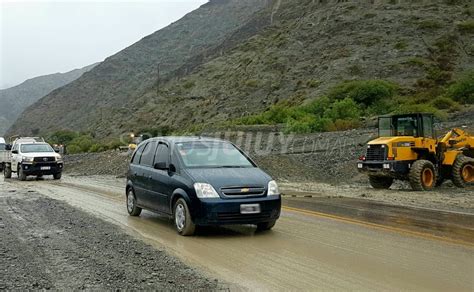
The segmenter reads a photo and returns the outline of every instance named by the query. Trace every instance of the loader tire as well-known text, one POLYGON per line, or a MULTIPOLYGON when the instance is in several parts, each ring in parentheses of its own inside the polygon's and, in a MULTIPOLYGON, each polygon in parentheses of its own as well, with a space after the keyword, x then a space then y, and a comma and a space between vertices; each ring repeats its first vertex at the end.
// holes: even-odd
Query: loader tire
POLYGON ((463 155, 459 155, 456 159, 453 165, 452 174, 452 180, 454 185, 460 188, 464 188, 470 184, 474 183, 474 159, 463 155))
POLYGON ((418 191, 428 191, 432 189, 436 185, 437 179, 436 174, 435 167, 433 163, 427 160, 419 160, 415 161, 411 167, 409 174, 409 181, 411 186, 413 190, 418 191))
POLYGON ((389 189, 393 183, 394 179, 389 177, 385 177, 369 176, 369 182, 371 186, 375 189, 389 189))

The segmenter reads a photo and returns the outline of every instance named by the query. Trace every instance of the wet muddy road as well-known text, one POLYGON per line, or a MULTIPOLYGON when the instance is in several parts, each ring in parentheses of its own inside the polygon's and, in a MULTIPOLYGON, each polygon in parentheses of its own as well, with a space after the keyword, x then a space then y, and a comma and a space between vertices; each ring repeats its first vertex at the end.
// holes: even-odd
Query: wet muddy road
POLYGON ((296 209, 285 208, 274 230, 266 233, 255 233, 255 228, 248 226, 217 228, 207 228, 194 237, 182 237, 177 235, 170 221, 145 211, 140 218, 129 217, 125 209, 123 187, 115 180, 67 177, 60 182, 49 180, 20 182, 15 179, 9 180, 8 184, 17 188, 31 189, 54 199, 62 200, 119 226, 129 233, 157 247, 166 249, 188 263, 210 275, 232 284, 234 288, 273 290, 329 290, 429 290, 472 291, 474 287, 474 249, 472 244, 457 244, 374 227, 322 216, 296 209))

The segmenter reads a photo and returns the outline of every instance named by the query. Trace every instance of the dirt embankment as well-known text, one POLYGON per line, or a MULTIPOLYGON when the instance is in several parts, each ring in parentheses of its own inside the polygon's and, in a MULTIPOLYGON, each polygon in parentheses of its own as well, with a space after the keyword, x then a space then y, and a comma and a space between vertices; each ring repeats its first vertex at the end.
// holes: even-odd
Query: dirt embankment
POLYGON ((84 289, 91 290, 174 290, 214 290, 222 288, 218 282, 207 278, 162 250, 158 250, 126 234, 117 227, 70 206, 65 203, 47 198, 32 190, 20 189, 10 186, 2 180, 0 184, 0 290, 80 290, 84 289))
MULTIPOLYGON (((285 134, 278 131, 278 127, 245 127, 238 131, 222 131, 218 132, 212 131, 204 135, 231 140, 249 154, 262 168, 279 181, 288 182, 312 182, 327 183, 339 185, 350 184, 367 184, 367 176, 359 174, 356 168, 356 162, 359 156, 365 153, 366 143, 377 136, 375 127, 338 132, 317 133, 302 135, 285 134)), ((125 153, 113 151, 101 153, 70 155, 66 157, 66 172, 70 174, 83 175, 113 175, 121 177, 125 176, 128 166, 129 156, 125 153)), ((440 135, 444 133, 449 129, 456 127, 466 126, 468 131, 474 134, 474 108, 461 114, 453 116, 450 121, 439 124, 437 131, 440 135)))

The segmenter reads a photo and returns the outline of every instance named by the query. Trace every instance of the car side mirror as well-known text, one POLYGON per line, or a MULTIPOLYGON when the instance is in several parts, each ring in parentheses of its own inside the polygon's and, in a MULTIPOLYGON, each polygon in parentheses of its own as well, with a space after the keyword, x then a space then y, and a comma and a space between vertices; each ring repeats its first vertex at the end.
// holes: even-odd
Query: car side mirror
POLYGON ((59 153, 60 153, 60 150, 58 149, 54 149, 54 152, 59 153))
POLYGON ((18 154, 19 153, 18 150, 12 150, 12 154, 18 154))
POLYGON ((12 149, 12 145, 8 144, 5 145, 5 150, 10 151, 12 149))
POLYGON ((154 168, 158 170, 169 170, 169 168, 166 163, 167 162, 157 162, 159 163, 155 163, 154 168))
POLYGON ((169 171, 173 173, 177 172, 176 171, 176 168, 174 164, 170 164, 169 167, 169 171))

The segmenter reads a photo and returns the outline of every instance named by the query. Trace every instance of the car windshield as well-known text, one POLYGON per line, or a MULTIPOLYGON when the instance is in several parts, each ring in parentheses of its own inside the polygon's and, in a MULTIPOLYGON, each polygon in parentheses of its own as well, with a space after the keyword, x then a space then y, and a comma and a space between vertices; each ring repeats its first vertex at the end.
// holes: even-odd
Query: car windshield
POLYGON ((46 144, 22 144, 20 147, 21 153, 25 153, 44 152, 54 152, 53 148, 50 145, 46 144))
POLYGON ((254 167, 254 165, 249 161, 247 157, 240 152, 236 147, 229 143, 221 142, 212 142, 201 141, 197 142, 177 143, 177 150, 184 163, 185 167, 190 168, 239 168, 254 167))
POLYGON ((403 136, 415 136, 415 137, 419 136, 418 129, 418 121, 417 117, 405 116, 407 117, 385 117, 379 118, 379 137, 403 136))
POLYGON ((6 148, 5 146, 7 146, 3 143, 0 143, 0 151, 7 149, 6 148))

